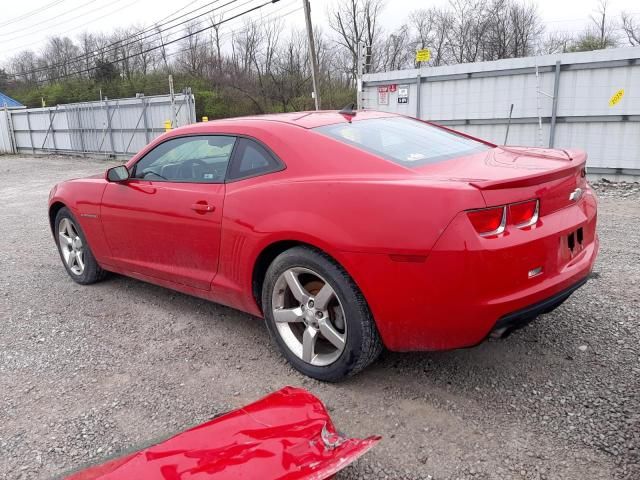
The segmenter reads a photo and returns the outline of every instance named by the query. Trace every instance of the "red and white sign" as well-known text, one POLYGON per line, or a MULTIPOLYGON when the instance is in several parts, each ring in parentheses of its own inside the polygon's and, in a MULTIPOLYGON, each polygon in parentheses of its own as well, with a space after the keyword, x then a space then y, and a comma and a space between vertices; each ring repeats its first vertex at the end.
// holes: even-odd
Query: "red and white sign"
POLYGON ((389 87, 389 92, 396 92, 397 88, 397 84, 390 84, 389 87))
POLYGON ((378 86, 378 105, 388 105, 389 103, 389 87, 387 86, 378 86))

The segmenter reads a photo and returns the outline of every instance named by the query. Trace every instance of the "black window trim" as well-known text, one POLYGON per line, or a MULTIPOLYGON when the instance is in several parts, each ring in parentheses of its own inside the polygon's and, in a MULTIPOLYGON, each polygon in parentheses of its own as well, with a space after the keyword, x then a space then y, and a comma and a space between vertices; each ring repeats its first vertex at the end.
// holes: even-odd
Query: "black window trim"
POLYGON ((270 147, 260 140, 254 137, 245 134, 225 133, 191 133, 187 134, 173 136, 164 140, 156 145, 136 161, 130 169, 131 180, 143 180, 161 183, 182 183, 207 184, 218 185, 236 182, 251 178, 278 172, 286 169, 286 165, 273 151, 270 147), (223 182, 178 181, 160 179, 148 180, 134 177, 137 165, 149 154, 163 144, 171 140, 192 137, 201 137, 204 136, 222 136, 235 138, 234 144, 227 163, 223 182), (251 140, 262 146, 277 164, 277 168, 262 172, 251 174, 230 180, 228 177, 232 163, 236 161, 238 144, 237 140, 241 138, 251 140))
POLYGON ((197 184, 201 184, 222 185, 226 183, 226 178, 230 163, 237 145, 237 141, 238 135, 217 133, 191 133, 189 134, 179 135, 173 136, 164 140, 156 145, 132 165, 131 172, 131 179, 134 180, 151 181, 157 183, 197 184), (229 155, 225 171, 224 180, 217 182, 190 180, 166 180, 161 178, 147 179, 136 178, 135 176, 136 168, 143 159, 157 148, 166 143, 173 140, 194 137, 208 137, 215 136, 234 137, 234 142, 232 150, 229 155))
POLYGON ((241 161, 238 150, 239 141, 235 145, 229 162, 225 176, 225 183, 231 183, 274 173, 282 171, 286 169, 286 164, 274 153, 272 149, 263 142, 256 138, 248 135, 244 135, 238 134, 236 138, 252 141, 263 147, 275 162, 276 166, 271 169, 254 173, 250 173, 240 177, 229 179, 229 175, 232 168, 236 163, 241 161))

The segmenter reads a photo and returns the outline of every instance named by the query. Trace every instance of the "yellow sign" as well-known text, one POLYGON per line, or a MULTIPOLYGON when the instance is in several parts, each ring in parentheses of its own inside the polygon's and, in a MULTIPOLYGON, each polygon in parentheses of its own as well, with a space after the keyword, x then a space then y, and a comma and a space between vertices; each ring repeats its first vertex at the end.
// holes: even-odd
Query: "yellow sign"
POLYGON ((172 129, 171 122, 170 120, 166 120, 164 123, 165 132, 167 132, 171 130, 172 129))
POLYGON ((207 116, 203 116, 202 118, 202 122, 208 122, 208 120, 209 120, 207 116))
POLYGON ((612 107, 617 104, 621 100, 624 95, 624 89, 621 89, 615 93, 611 98, 609 102, 609 106, 612 107))
POLYGON ((431 57, 431 53, 429 49, 421 49, 416 52, 416 62, 427 62, 429 61, 431 57))

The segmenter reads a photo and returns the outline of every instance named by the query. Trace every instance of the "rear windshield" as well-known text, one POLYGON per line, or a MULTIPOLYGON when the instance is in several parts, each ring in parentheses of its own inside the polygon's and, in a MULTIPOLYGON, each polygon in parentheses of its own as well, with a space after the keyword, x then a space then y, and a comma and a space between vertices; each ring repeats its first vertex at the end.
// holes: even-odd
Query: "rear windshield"
POLYGON ((435 163, 452 158, 467 155, 489 149, 487 145, 437 127, 412 119, 401 117, 370 119, 319 127, 316 130, 335 139, 360 148, 399 164, 408 167, 417 167, 422 165, 435 163))

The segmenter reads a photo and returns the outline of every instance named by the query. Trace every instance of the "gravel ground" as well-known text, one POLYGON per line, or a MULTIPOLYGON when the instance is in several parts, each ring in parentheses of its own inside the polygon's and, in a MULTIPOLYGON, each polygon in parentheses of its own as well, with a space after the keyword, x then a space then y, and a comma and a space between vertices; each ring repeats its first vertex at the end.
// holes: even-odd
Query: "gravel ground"
POLYGON ((0 260, 0 479, 52 478, 79 467, 162 438, 286 385, 305 386, 324 400, 341 430, 357 436, 383 434, 383 442, 339 477, 343 479, 369 478, 446 479, 640 479, 640 185, 599 183, 601 252, 593 279, 558 309, 504 340, 492 340, 472 349, 441 353, 405 354, 385 353, 379 361, 358 376, 340 384, 323 384, 304 377, 290 369, 271 344, 262 322, 236 311, 118 275, 88 288, 73 284, 63 269, 48 228, 46 202, 49 189, 57 180, 104 171, 105 162, 75 158, 0 157, 0 221, 3 239, 0 260))

